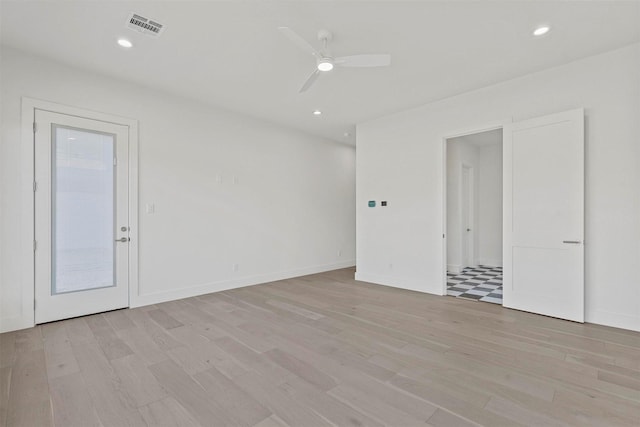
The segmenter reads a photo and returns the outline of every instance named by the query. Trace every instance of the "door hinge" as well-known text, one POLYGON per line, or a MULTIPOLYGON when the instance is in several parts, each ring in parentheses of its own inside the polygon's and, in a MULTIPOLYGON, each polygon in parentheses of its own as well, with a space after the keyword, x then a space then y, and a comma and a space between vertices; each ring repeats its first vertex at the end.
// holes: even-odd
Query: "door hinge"
POLYGON ((33 133, 36 133, 37 131, 37 123, 35 122, 33 122, 33 133))
POLYGON ((117 158, 114 157, 113 160, 113 165, 116 166, 117 166, 117 158))
POLYGON ((38 189, 38 185, 36 181, 34 181, 33 184, 33 190, 35 193, 38 189))
POLYGON ((34 298, 34 311, 36 308, 36 301, 34 298))
POLYGON ((33 251, 35 252, 37 249, 37 241, 35 240, 33 240, 33 251))

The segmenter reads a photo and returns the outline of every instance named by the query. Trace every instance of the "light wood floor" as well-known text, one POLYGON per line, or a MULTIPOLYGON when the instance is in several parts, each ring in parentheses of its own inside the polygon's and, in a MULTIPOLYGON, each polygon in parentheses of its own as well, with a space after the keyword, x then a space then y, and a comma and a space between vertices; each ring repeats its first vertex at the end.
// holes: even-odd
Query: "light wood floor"
POLYGON ((578 324, 505 309, 497 305, 423 294, 353 281, 353 269, 346 269, 129 310, 123 310, 48 324, 0 336, 0 424, 10 426, 126 426, 130 425, 241 426, 370 426, 565 425, 640 426, 640 334, 612 328, 578 324))

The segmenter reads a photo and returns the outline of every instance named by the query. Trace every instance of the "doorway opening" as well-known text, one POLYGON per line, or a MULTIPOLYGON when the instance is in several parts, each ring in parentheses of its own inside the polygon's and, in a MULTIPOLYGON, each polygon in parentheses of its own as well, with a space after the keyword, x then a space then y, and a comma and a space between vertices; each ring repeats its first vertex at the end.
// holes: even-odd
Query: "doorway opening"
POLYGON ((465 134, 445 139, 446 177, 445 193, 446 229, 446 295, 470 300, 502 304, 503 212, 502 181, 503 177, 502 158, 503 129, 499 127, 488 130, 465 134))

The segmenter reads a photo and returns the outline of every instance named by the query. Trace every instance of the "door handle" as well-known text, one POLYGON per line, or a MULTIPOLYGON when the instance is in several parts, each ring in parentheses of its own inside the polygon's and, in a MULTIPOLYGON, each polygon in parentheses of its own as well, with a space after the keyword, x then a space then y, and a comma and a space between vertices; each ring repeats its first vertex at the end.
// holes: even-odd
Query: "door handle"
POLYGON ((563 240, 563 243, 568 244, 581 244, 582 242, 578 240, 563 240))
POLYGON ((467 233, 468 232, 472 230, 469 228, 466 229, 467 233))
POLYGON ((117 242, 129 242, 130 240, 130 238, 128 237, 123 237, 119 239, 114 240, 117 242))

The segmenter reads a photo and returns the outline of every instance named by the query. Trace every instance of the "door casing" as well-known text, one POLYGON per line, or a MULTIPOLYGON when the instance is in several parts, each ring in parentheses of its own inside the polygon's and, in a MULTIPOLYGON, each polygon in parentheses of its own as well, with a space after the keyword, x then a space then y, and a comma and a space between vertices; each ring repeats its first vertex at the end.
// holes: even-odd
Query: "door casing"
POLYGON ((442 268, 441 273, 442 281, 441 295, 447 295, 447 242, 448 238, 447 233, 447 141, 450 139, 504 128, 507 124, 512 122, 512 118, 508 118, 474 126, 451 132, 441 137, 442 157, 442 208, 442 236, 443 240, 442 251, 442 268))
POLYGON ((8 330, 27 328, 35 325, 35 253, 36 247, 34 221, 35 223, 35 164, 35 142, 34 123, 36 109, 128 126, 129 148, 129 166, 128 201, 130 236, 128 260, 129 264, 129 296, 130 306, 137 306, 139 292, 138 271, 138 162, 138 121, 130 118, 22 96, 21 121, 21 156, 22 160, 21 189, 22 194, 21 207, 24 214, 20 227, 23 239, 20 243, 20 253, 22 278, 21 285, 21 304, 20 315, 3 326, 8 330))

